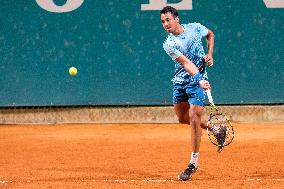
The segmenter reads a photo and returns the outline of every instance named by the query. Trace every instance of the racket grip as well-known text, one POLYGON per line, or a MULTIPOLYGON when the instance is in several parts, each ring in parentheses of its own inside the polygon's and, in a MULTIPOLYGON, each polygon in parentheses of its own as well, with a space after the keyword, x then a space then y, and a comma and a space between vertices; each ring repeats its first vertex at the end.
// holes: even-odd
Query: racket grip
POLYGON ((209 90, 206 90, 207 95, 209 103, 212 104, 214 104, 213 99, 211 92, 211 90, 207 89, 209 90))

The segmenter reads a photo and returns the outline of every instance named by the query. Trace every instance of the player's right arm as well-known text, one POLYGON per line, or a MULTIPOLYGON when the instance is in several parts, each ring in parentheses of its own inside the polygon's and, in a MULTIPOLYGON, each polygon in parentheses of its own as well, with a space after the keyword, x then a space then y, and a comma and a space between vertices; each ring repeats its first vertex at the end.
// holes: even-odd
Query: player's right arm
POLYGON ((168 38, 163 45, 163 47, 166 52, 172 59, 173 60, 178 62, 183 65, 183 66, 187 72, 191 75, 193 81, 200 85, 200 87, 206 90, 210 88, 210 85, 208 81, 204 80, 198 69, 192 61, 191 61, 186 57, 176 48, 176 44, 174 40, 168 38))
POLYGON ((193 76, 197 73, 199 72, 199 71, 193 62, 188 59, 188 58, 183 55, 181 55, 175 59, 178 62, 183 65, 183 66, 188 73, 192 76, 193 76))
POLYGON ((184 55, 180 55, 180 56, 176 58, 176 61, 182 64, 185 70, 199 83, 200 87, 204 89, 205 90, 210 89, 210 85, 208 81, 204 80, 199 72, 198 68, 195 65, 195 64, 186 57, 184 55))

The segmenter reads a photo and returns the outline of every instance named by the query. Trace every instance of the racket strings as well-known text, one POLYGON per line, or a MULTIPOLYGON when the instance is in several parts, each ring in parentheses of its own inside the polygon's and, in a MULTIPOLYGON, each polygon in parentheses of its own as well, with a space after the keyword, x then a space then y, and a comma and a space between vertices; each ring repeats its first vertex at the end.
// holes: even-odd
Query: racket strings
MULTIPOLYGON (((211 126, 216 126, 219 130, 220 133, 221 131, 221 126, 226 127, 227 129, 224 146, 229 145, 232 141, 234 137, 234 132, 233 127, 229 119, 226 118, 226 116, 219 112, 217 114, 215 111, 215 114, 211 114, 211 115, 208 121, 208 125, 211 126)), ((215 145, 218 145, 218 141, 217 140, 216 135, 212 130, 208 130, 208 133, 210 141, 215 145)))

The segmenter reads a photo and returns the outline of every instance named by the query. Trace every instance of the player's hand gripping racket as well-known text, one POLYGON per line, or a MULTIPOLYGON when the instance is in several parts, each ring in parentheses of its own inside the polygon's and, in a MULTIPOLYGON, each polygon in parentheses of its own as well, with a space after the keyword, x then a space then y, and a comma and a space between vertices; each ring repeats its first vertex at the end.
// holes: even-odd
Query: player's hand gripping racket
POLYGON ((215 105, 213 101, 213 98, 211 94, 211 90, 206 90, 208 99, 210 104, 210 115, 207 124, 210 127, 207 130, 208 135, 211 142, 218 147, 217 152, 221 152, 224 147, 228 145, 233 141, 234 137, 234 131, 233 126, 231 122, 224 113, 221 112, 215 105))

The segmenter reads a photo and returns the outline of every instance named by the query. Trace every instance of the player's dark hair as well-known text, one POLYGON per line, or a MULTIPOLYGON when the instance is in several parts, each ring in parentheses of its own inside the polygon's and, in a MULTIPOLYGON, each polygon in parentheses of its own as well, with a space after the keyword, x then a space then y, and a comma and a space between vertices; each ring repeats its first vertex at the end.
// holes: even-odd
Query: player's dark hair
POLYGON ((160 14, 165 14, 169 12, 170 13, 175 17, 179 16, 178 15, 178 13, 176 9, 170 6, 167 6, 163 8, 160 12, 160 14))

